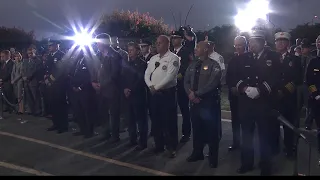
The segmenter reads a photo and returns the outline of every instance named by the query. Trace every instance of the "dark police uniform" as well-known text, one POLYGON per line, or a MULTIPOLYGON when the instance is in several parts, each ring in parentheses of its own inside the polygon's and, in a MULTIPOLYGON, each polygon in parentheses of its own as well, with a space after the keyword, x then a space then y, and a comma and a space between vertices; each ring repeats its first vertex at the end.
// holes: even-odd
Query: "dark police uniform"
POLYGON ((80 132, 74 134, 85 135, 85 139, 93 136, 94 132, 93 133, 94 127, 94 121, 96 113, 95 109, 95 97, 96 93, 91 84, 91 75, 89 69, 88 63, 90 63, 87 58, 81 56, 75 64, 72 75, 70 73, 70 83, 73 90, 73 104, 74 108, 75 120, 78 124, 80 129, 80 132))
MULTIPOLYGON (((63 59, 65 55, 62 51, 58 50, 58 51, 54 53, 49 55, 46 62, 46 76, 45 81, 50 83, 47 83, 47 94, 46 94, 49 99, 49 111, 52 115, 53 126, 47 129, 49 130, 47 131, 58 130, 58 133, 62 133, 68 130, 68 116, 66 99, 67 83, 67 78, 65 70, 63 67, 64 64, 63 59)), ((59 43, 54 41, 53 41, 53 43, 59 43)))
MULTIPOLYGON (((303 78, 301 63, 298 57, 287 52, 282 57, 280 63, 280 80, 278 89, 277 94, 277 101, 276 106, 280 113, 291 123, 295 126, 299 128, 299 120, 297 92, 297 87, 302 84, 302 76, 303 78)), ((287 155, 291 156, 294 149, 295 149, 294 144, 295 146, 294 139, 294 134, 292 130, 284 126, 284 143, 286 150, 287 155)), ((275 129, 274 133, 271 133, 274 137, 272 146, 275 153, 279 148, 280 126, 279 121, 274 121, 275 129)))
POLYGON ((99 114, 100 122, 104 124, 106 128, 105 135, 107 139, 112 135, 112 142, 116 142, 119 141, 120 111, 120 97, 122 92, 121 89, 121 80, 120 82, 121 77, 122 59, 121 55, 115 50, 111 47, 108 47, 108 53, 105 57, 100 53, 98 55, 99 59, 97 64, 101 64, 96 67, 94 73, 92 77, 92 82, 96 83, 100 83, 99 101, 99 114), (111 114, 111 123, 110 120, 110 116, 111 114), (110 115, 109 113, 110 109, 110 115))
POLYGON ((134 60, 130 60, 123 66, 122 73, 122 88, 121 92, 124 92, 124 89, 130 89, 130 97, 124 97, 124 103, 126 118, 129 124, 129 133, 130 141, 132 145, 136 145, 137 141, 137 125, 138 123, 139 137, 139 146, 142 150, 147 147, 148 131, 148 124, 146 114, 147 116, 146 109, 146 98, 147 88, 144 81, 144 73, 147 67, 147 65, 142 59, 138 58, 134 60))
MULTIPOLYGON (((186 70, 191 62, 190 56, 192 56, 193 51, 190 51, 190 48, 188 48, 184 45, 183 45, 178 49, 173 49, 172 53, 175 53, 179 58, 180 56, 180 61, 181 65, 178 73, 177 90, 177 97, 178 103, 182 116, 183 120, 182 127, 182 132, 183 138, 180 140, 183 142, 189 140, 191 133, 191 122, 190 118, 189 101, 188 96, 185 91, 184 86, 184 78, 186 70)), ((182 38, 184 35, 179 32, 175 31, 172 34, 172 38, 179 37, 177 38, 182 38)))
POLYGON ((315 121, 318 129, 317 133, 318 145, 318 151, 320 154, 320 96, 319 98, 320 92, 320 57, 319 57, 312 59, 309 64, 306 73, 306 83, 307 83, 310 94, 310 104, 312 111, 314 114, 315 121))
POLYGON ((151 108, 152 114, 151 118, 153 118, 152 123, 154 123, 153 135, 155 143, 155 153, 158 153, 164 151, 164 146, 171 153, 170 156, 172 158, 176 156, 175 152, 177 147, 178 142, 177 111, 176 92, 177 76, 180 66, 179 57, 169 51, 160 58, 160 54, 153 56, 149 62, 145 74, 144 79, 148 87, 154 86, 156 93, 151 96, 151 108))
POLYGON ((209 160, 210 166, 214 168, 217 167, 218 159, 218 154, 219 144, 221 137, 221 119, 219 114, 220 108, 219 104, 220 98, 219 90, 218 88, 221 82, 221 69, 218 63, 213 60, 209 58, 203 61, 198 60, 190 65, 187 70, 185 75, 184 84, 185 90, 188 94, 192 90, 195 94, 196 97, 201 99, 199 104, 191 103, 191 119, 193 131, 193 151, 191 155, 187 160, 187 161, 191 162, 203 159, 203 149, 206 144, 210 145, 209 146, 209 160))
POLYGON ((236 76, 237 78, 235 87, 236 87, 239 93, 239 115, 241 123, 242 134, 241 155, 241 168, 237 171, 240 173, 244 173, 251 170, 254 165, 254 151, 253 142, 255 123, 258 128, 260 153, 261 175, 269 175, 271 172, 271 159, 272 155, 270 146, 269 137, 272 133, 272 129, 270 121, 275 120, 270 116, 273 104, 272 92, 276 86, 277 80, 279 79, 278 70, 280 59, 279 54, 264 49, 258 56, 251 53, 246 53, 240 56, 238 62, 236 76), (258 89, 259 95, 257 98, 253 99, 248 97, 244 91, 246 87, 254 87, 258 89))
POLYGON ((233 143, 230 150, 232 150, 232 148, 237 148, 240 146, 241 136, 240 129, 240 125, 238 101, 238 94, 232 89, 235 89, 234 84, 235 79, 237 79, 236 74, 237 63, 238 59, 237 60, 238 56, 239 55, 235 54, 228 64, 228 68, 226 74, 226 83, 228 86, 229 92, 228 97, 230 104, 231 115, 232 121, 233 142, 233 143))

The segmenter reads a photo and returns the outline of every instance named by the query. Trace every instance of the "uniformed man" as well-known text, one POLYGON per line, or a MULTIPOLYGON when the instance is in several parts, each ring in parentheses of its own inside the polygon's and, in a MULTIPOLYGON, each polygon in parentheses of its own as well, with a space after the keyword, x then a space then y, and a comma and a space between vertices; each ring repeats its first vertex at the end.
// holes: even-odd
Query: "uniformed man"
POLYGON ((4 95, 9 102, 5 101, 2 108, 3 108, 4 112, 9 112, 11 113, 14 109, 9 103, 13 102, 14 98, 13 90, 13 86, 11 83, 11 75, 14 63, 11 59, 11 54, 9 50, 3 50, 5 51, 1 51, 1 61, 0 80, 0 85, 2 89, 2 91, 4 95))
POLYGON ((219 144, 221 137, 221 119, 218 112, 220 109, 219 103, 220 99, 219 88, 221 77, 221 69, 218 63, 208 57, 210 46, 208 42, 201 41, 196 47, 195 54, 197 58, 197 61, 192 63, 188 68, 185 75, 184 84, 185 90, 188 94, 189 99, 191 103, 191 117, 193 132, 193 150, 191 155, 187 159, 188 162, 193 162, 204 159, 203 152, 204 147, 207 143, 209 146, 209 163, 211 168, 216 168, 218 163, 218 156, 219 144))
POLYGON ((302 39, 301 38, 297 38, 295 42, 296 42, 294 46, 293 44, 290 48, 290 51, 288 51, 292 54, 295 54, 295 49, 294 51, 295 48, 300 46, 302 42, 302 39))
POLYGON ((39 85, 39 73, 41 73, 42 63, 40 59, 36 56, 36 49, 33 48, 35 47, 29 47, 27 51, 28 59, 23 60, 22 69, 22 78, 24 82, 24 88, 25 90, 27 103, 30 110, 30 113, 37 116, 41 114, 41 99, 39 85))
POLYGON ((84 135, 84 138, 91 138, 94 134, 94 121, 96 112, 95 109, 95 103, 96 105, 95 98, 96 94, 91 84, 91 76, 89 63, 92 63, 90 56, 84 54, 89 51, 84 52, 82 51, 80 55, 77 59, 72 69, 70 76, 70 84, 73 90, 72 94, 73 100, 73 108, 75 117, 74 118, 80 129, 80 131, 74 133, 75 136, 84 135))
POLYGON ((234 53, 234 57, 230 60, 228 64, 228 68, 226 74, 226 83, 228 86, 229 92, 228 97, 230 104, 231 116, 232 122, 233 142, 231 146, 229 147, 229 151, 237 150, 240 146, 240 142, 241 137, 240 130, 240 124, 239 113, 238 108, 239 110, 238 103, 238 94, 236 89, 234 86, 235 83, 233 81, 237 78, 235 72, 236 74, 236 70, 238 61, 238 57, 242 55, 246 52, 247 44, 246 38, 243 36, 237 36, 234 40, 234 45, 236 52, 234 53))
POLYGON ((318 151, 320 154, 320 57, 315 57, 317 58, 312 59, 309 64, 307 68, 306 75, 306 83, 307 83, 310 94, 310 106, 311 110, 314 114, 315 121, 317 126, 317 131, 318 147, 318 151))
POLYGON ((316 49, 311 52, 312 56, 316 57, 320 57, 320 34, 317 38, 315 44, 316 42, 316 49))
POLYGON ((180 140, 181 143, 185 143, 189 141, 191 133, 191 125, 189 107, 189 101, 188 96, 185 91, 184 88, 184 77, 186 70, 191 62, 190 56, 191 57, 193 53, 189 50, 191 49, 186 47, 182 44, 184 43, 183 38, 183 34, 178 31, 173 31, 171 36, 171 40, 173 48, 172 52, 179 56, 181 65, 178 73, 177 90, 177 97, 178 103, 183 120, 182 127, 182 137, 180 140))
MULTIPOLYGON (((279 32, 275 34, 275 43, 277 52, 281 54, 280 65, 280 71, 281 75, 278 89, 277 94, 277 101, 276 106, 280 113, 291 123, 295 126, 299 128, 299 117, 297 101, 297 87, 302 84, 302 69, 301 65, 300 60, 297 56, 293 55, 288 52, 291 37, 289 33, 285 32, 279 32)), ((284 126, 284 138, 285 152, 287 157, 293 157, 293 153, 295 149, 294 136, 295 138, 293 131, 284 126)), ((274 138, 272 142, 272 146, 275 153, 280 150, 279 149, 280 127, 280 123, 277 121, 273 121, 275 126, 275 130, 272 134, 274 138)))
POLYGON ((123 67, 122 72, 122 90, 125 97, 124 102, 125 112, 126 116, 125 117, 129 124, 129 128, 130 146, 134 146, 139 145, 135 148, 138 150, 142 150, 147 148, 148 130, 148 124, 146 115, 146 93, 147 88, 144 81, 144 73, 148 65, 139 57, 140 47, 138 44, 131 42, 128 45, 129 62, 123 67), (139 136, 139 144, 137 141, 137 126, 138 124, 139 136))
POLYGON ((95 90, 99 93, 99 112, 100 120, 105 126, 105 135, 104 139, 108 140, 112 137, 110 141, 111 143, 115 143, 120 141, 119 135, 120 115, 120 107, 121 85, 119 79, 121 79, 121 70, 123 61, 121 55, 115 50, 111 46, 111 40, 110 35, 103 33, 96 36, 97 43, 97 47, 100 53, 98 62, 92 62, 96 64, 94 73, 92 77, 92 85, 95 90), (110 116, 111 114, 111 124, 110 121, 110 116), (109 111, 111 112, 109 116, 109 111))
POLYGON ((151 53, 151 47, 152 43, 150 41, 144 40, 140 40, 139 47, 140 45, 141 51, 141 56, 143 60, 144 60, 147 64, 153 55, 151 53))
POLYGON ((302 64, 304 79, 303 77, 304 82, 300 87, 298 92, 302 101, 299 99, 300 100, 299 104, 301 109, 303 106, 306 111, 306 115, 305 126, 306 130, 311 130, 312 124, 313 124, 314 116, 313 112, 312 112, 311 108, 308 108, 311 102, 309 98, 309 93, 308 88, 306 84, 306 72, 309 62, 314 58, 311 53, 311 51, 312 43, 307 39, 303 39, 301 44, 302 52, 302 64))
POLYGON ((47 129, 48 131, 52 131, 56 130, 60 134, 68 131, 68 116, 66 100, 67 83, 66 76, 66 72, 64 68, 64 64, 65 54, 59 50, 60 42, 55 40, 50 40, 48 46, 50 54, 47 58, 46 65, 46 74, 44 78, 45 79, 45 83, 47 87, 47 96, 50 97, 49 104, 49 110, 52 115, 53 126, 47 129))
POLYGON ((275 89, 278 78, 279 80, 278 70, 280 57, 277 53, 270 51, 264 49, 265 42, 264 33, 262 30, 255 30, 250 34, 249 44, 251 52, 243 54, 239 58, 236 75, 237 78, 235 87, 236 87, 239 94, 239 115, 241 123, 242 134, 241 155, 241 166, 238 170, 238 173, 242 174, 252 170, 254 166, 254 152, 253 141, 255 125, 256 124, 258 128, 260 153, 260 161, 261 175, 271 175, 271 159, 272 155, 270 145, 269 137, 272 132, 270 128, 270 121, 274 120, 270 115, 273 103, 272 93, 275 89))
MULTIPOLYGON (((152 43, 150 41, 144 40, 141 39, 139 44, 141 51, 141 58, 144 62, 149 63, 149 62, 151 58, 154 54, 151 53, 151 49, 152 43)), ((151 121, 153 118, 151 118, 152 114, 150 107, 150 100, 151 94, 148 88, 147 89, 147 107, 150 118, 151 121)), ((153 136, 153 131, 151 130, 155 129, 152 127, 155 125, 151 122, 151 128, 149 136, 153 136)))
POLYGON ((174 158, 176 155, 176 150, 178 141, 177 112, 176 94, 177 76, 180 66, 179 57, 173 53, 169 51, 170 39, 166 36, 162 35, 157 38, 157 43, 156 45, 158 54, 152 57, 149 62, 147 69, 145 73, 144 79, 152 94, 151 99, 151 107, 153 114, 152 116, 155 129, 153 130, 154 134, 155 147, 154 152, 157 153, 163 152, 165 146, 168 151, 171 158, 174 158))

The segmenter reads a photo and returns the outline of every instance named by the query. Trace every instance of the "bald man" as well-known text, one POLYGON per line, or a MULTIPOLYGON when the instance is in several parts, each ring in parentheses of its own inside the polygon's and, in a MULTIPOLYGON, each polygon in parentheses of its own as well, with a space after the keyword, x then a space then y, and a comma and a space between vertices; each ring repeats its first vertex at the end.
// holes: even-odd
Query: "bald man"
POLYGON ((158 54, 152 57, 149 62, 144 78, 145 82, 149 88, 151 93, 150 104, 150 108, 152 112, 152 121, 154 129, 152 129, 155 143, 155 147, 154 152, 159 153, 163 152, 165 147, 168 150, 170 159, 176 157, 176 149, 178 142, 177 114, 176 86, 177 84, 177 76, 180 66, 180 61, 178 56, 169 50, 170 41, 167 36, 162 35, 157 38, 156 46, 158 54))
POLYGON ((221 137, 221 120, 219 112, 220 110, 220 99, 219 88, 221 81, 221 69, 219 64, 215 61, 209 58, 209 46, 208 42, 201 41, 196 47, 195 54, 198 59, 189 66, 186 72, 184 82, 185 91, 187 92, 191 105, 190 109, 193 135, 193 151, 187 159, 188 162, 193 162, 205 159, 204 158, 203 151, 205 145, 208 144, 209 148, 209 164, 211 168, 216 168, 218 163, 218 154, 219 144, 221 137))
POLYGON ((228 100, 229 98, 231 114, 232 122, 233 142, 231 146, 228 148, 230 152, 231 151, 238 149, 240 146, 240 141, 241 137, 240 130, 240 123, 238 109, 238 94, 235 87, 234 88, 234 84, 237 84, 233 82, 236 78, 235 74, 237 66, 237 62, 240 56, 246 52, 247 44, 246 38, 243 36, 236 36, 234 40, 234 45, 235 51, 234 56, 230 61, 228 64, 228 68, 226 74, 226 84, 228 85, 229 93, 228 100))

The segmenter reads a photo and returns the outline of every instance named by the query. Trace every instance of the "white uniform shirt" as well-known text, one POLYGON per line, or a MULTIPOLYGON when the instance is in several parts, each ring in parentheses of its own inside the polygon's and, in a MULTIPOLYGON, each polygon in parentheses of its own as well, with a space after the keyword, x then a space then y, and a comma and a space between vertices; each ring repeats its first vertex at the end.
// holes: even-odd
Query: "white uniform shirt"
POLYGON ((220 66, 221 70, 225 70, 224 58, 218 53, 214 51, 215 52, 212 52, 209 56, 209 58, 215 60, 220 66))
POLYGON ((148 64, 148 66, 145 72, 145 76, 144 78, 146 83, 148 87, 153 86, 156 90, 167 89, 173 87, 177 85, 177 76, 180 66, 180 61, 179 57, 175 54, 169 51, 164 55, 161 59, 159 54, 156 55, 151 58, 148 64), (159 65, 156 69, 156 62, 159 62, 159 65), (150 79, 151 76, 151 81, 150 79))

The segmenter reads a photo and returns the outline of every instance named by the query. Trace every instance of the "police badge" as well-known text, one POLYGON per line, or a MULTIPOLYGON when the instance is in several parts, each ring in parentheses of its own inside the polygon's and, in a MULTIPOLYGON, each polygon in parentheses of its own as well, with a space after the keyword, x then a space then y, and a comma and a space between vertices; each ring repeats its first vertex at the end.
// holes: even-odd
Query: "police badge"
POLYGON ((58 58, 54 58, 54 63, 57 63, 58 60, 56 59, 58 58))
POLYGON ((162 66, 162 70, 167 70, 167 66, 163 65, 165 66, 162 66))
POLYGON ((270 67, 271 65, 272 67, 272 61, 271 60, 267 60, 266 63, 266 65, 270 67))
POLYGON ((290 68, 291 67, 292 67, 293 64, 291 60, 289 63, 290 68))

